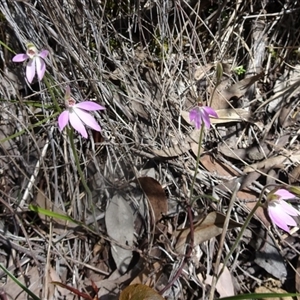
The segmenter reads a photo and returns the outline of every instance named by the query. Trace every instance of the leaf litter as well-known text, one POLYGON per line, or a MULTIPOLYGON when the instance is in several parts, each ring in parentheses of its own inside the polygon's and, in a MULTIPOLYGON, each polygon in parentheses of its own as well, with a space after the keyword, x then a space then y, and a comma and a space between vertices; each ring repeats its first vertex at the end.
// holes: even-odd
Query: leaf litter
MULTIPOLYGON (((289 236, 273 228, 263 208, 257 210, 237 248, 224 266, 225 259, 234 243, 242 225, 267 183, 299 185, 299 75, 297 62, 299 42, 292 29, 299 25, 299 2, 287 1, 284 8, 290 14, 284 14, 276 1, 260 2, 253 6, 246 1, 232 6, 229 2, 205 1, 162 4, 141 1, 139 8, 130 2, 118 5, 109 1, 104 5, 98 1, 67 1, 63 3, 42 0, 36 3, 3 0, 0 4, 1 39, 0 193, 0 262, 42 299, 75 299, 76 293, 87 299, 139 299, 149 291, 149 299, 207 299, 215 270, 225 269, 216 285, 216 298, 257 291, 299 291, 299 273, 296 268, 299 254, 299 233, 296 228, 289 236), (68 84, 79 98, 93 98, 107 107, 107 113, 101 119, 101 138, 94 133, 88 142, 75 137, 75 144, 91 195, 84 189, 68 140, 56 128, 51 106, 52 100, 44 83, 34 82, 29 88, 21 75, 24 68, 12 64, 9 48, 18 53, 24 52, 22 46, 30 40, 49 51, 47 74, 59 105, 63 107, 63 91, 68 84), (192 128, 187 112, 199 102, 212 106, 217 112, 219 119, 211 119, 213 129, 204 132, 203 143, 199 145, 200 132, 192 128), (190 212, 187 203, 195 169, 196 157, 200 145, 201 149, 200 165, 194 186, 195 199, 190 212), (70 217, 76 224, 29 211, 29 204, 37 205, 42 209, 70 217), (220 266, 215 265, 226 215, 230 213, 220 266), (232 193, 237 183, 242 183, 233 204, 233 210, 229 209, 232 193), (223 66, 223 75, 216 80, 218 62, 223 66), (279 278, 276 288, 267 286, 271 278, 279 278), (236 72, 238 66, 245 68, 245 75, 236 72), (163 295, 157 295, 171 284, 163 295), (43 120, 45 113, 50 119, 43 120)), ((2 272, 2 291, 16 300, 21 290, 2 272)))

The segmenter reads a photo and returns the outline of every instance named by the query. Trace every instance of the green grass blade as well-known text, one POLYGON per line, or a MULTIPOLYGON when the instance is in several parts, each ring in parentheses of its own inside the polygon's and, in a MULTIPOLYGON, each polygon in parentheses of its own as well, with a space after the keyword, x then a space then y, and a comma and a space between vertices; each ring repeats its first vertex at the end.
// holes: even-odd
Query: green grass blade
POLYGON ((39 207, 31 204, 30 203, 29 208, 30 210, 35 212, 38 213, 42 214, 46 216, 71 222, 79 225, 80 223, 76 221, 72 218, 66 215, 61 214, 45 209, 39 207))
POLYGON ((252 300, 258 299, 275 298, 279 299, 278 298, 291 297, 299 296, 300 294, 296 293, 252 293, 248 294, 244 294, 228 297, 218 299, 221 300, 237 300, 254 299, 252 300))
POLYGON ((37 300, 42 300, 34 294, 25 286, 12 274, 3 266, 2 265, 1 263, 0 265, 0 269, 2 269, 15 283, 23 289, 26 293, 32 297, 32 299, 37 300))

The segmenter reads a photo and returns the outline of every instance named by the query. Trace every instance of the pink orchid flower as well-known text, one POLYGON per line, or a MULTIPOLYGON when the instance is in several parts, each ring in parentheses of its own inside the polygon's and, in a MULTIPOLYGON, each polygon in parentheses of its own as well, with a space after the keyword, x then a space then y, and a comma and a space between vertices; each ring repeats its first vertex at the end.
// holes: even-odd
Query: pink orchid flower
POLYGON ((189 113, 190 122, 194 123, 196 129, 200 129, 203 121, 206 128, 209 129, 211 124, 210 120, 210 116, 212 116, 216 118, 218 118, 218 116, 214 109, 211 109, 213 108, 207 106, 203 106, 199 105, 191 110, 189 113))
POLYGON ((46 67, 44 60, 47 56, 49 52, 50 51, 44 50, 43 49, 40 53, 37 49, 32 43, 28 43, 30 44, 27 44, 27 49, 26 53, 23 53, 15 55, 12 60, 14 62, 22 62, 26 60, 29 60, 26 66, 26 77, 29 83, 31 83, 35 75, 35 73, 37 73, 38 79, 41 81, 45 73, 46 67))
POLYGON ((268 203, 268 208, 267 208, 269 216, 273 224, 277 225, 280 228, 289 233, 289 226, 296 226, 297 224, 293 217, 300 215, 300 212, 291 205, 287 203, 284 199, 291 199, 296 197, 295 195, 284 189, 279 189, 273 194, 272 194, 268 203))
POLYGON ((75 100, 71 96, 70 91, 70 87, 67 87, 65 97, 65 104, 67 109, 60 114, 58 118, 58 125, 61 132, 69 122, 71 126, 85 138, 89 137, 88 136, 87 132, 84 125, 86 125, 93 129, 97 131, 102 131, 99 125, 95 119, 90 113, 91 111, 104 110, 104 107, 94 102, 90 101, 86 101, 75 104, 75 100))

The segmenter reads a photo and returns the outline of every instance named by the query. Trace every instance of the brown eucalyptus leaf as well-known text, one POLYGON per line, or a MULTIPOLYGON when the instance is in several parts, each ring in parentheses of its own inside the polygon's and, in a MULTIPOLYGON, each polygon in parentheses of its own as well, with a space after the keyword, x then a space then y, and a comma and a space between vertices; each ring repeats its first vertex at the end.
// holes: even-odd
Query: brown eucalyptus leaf
POLYGON ((232 97, 236 97, 239 98, 243 96, 252 84, 253 84, 263 76, 263 72, 260 73, 250 77, 247 77, 239 81, 232 85, 228 88, 226 88, 226 84, 227 82, 226 80, 224 84, 221 83, 217 88, 213 96, 212 100, 211 107, 215 109, 220 109, 227 108, 229 105, 229 101, 232 97))
POLYGON ((277 155, 279 156, 274 156, 266 159, 257 163, 256 163, 249 165, 244 168, 244 173, 248 173, 253 172, 260 169, 268 169, 276 167, 280 167, 285 161, 289 159, 287 156, 283 155, 277 155))
MULTIPOLYGON (((198 245, 212 238, 217 236, 222 233, 223 229, 224 223, 226 216, 215 211, 210 213, 194 224, 194 246, 198 245)), ((184 254, 185 246, 190 240, 190 227, 186 228, 187 229, 179 230, 175 231, 174 235, 177 237, 176 250, 179 254, 184 254)), ((232 220, 231 219, 228 226, 228 230, 233 228, 242 226, 243 225, 232 220)))
POLYGON ((237 176, 239 175, 238 172, 228 165, 223 163, 220 161, 214 158, 212 155, 208 154, 205 154, 201 156, 200 161, 203 166, 211 173, 215 173, 219 175, 220 176, 237 176))
POLYGON ((251 114, 248 110, 240 108, 233 109, 229 108, 225 108, 227 109, 217 109, 216 112, 218 116, 218 118, 211 118, 211 123, 214 124, 230 123, 233 122, 249 121, 251 114))
POLYGON ((244 95, 248 88, 263 76, 264 74, 262 71, 261 73, 254 75, 250 77, 247 77, 229 87, 229 88, 221 92, 225 93, 228 100, 232 97, 234 96, 239 98, 240 97, 244 95))
POLYGON ((168 200, 166 196, 165 192, 161 185, 158 181, 151 177, 139 177, 138 180, 141 186, 141 187, 148 198, 154 213, 155 221, 155 223, 161 219, 162 215, 167 213, 168 211, 168 200))
MULTIPOLYGON (((191 145, 191 149, 195 156, 197 157, 199 149, 199 144, 198 144, 194 142, 192 142, 191 145)), ((204 152, 204 148, 202 147, 201 146, 200 153, 203 153, 204 152)))
POLYGON ((141 284, 134 284, 127 287, 122 291, 120 295, 119 300, 164 300, 164 298, 151 288, 145 285, 141 284))

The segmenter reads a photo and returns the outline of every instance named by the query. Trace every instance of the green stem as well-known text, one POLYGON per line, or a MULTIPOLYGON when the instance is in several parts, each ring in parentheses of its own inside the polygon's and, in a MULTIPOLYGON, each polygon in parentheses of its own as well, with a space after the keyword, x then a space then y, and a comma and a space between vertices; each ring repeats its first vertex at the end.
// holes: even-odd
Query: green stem
POLYGON ((72 150, 73 154, 74 154, 75 162, 81 181, 82 184, 87 194, 88 199, 88 203, 89 203, 94 217, 96 230, 97 231, 99 232, 98 224, 96 220, 96 216, 94 206, 92 202, 92 193, 85 179, 84 173, 83 172, 80 166, 79 158, 75 147, 74 140, 74 133, 73 128, 69 129, 68 130, 68 134, 72 150))
POLYGON ((48 80, 46 74, 43 79, 44 82, 47 88, 48 92, 49 92, 55 106, 57 112, 61 112, 61 110, 60 106, 59 106, 56 98, 57 98, 53 92, 53 89, 52 89, 50 84, 48 80))

